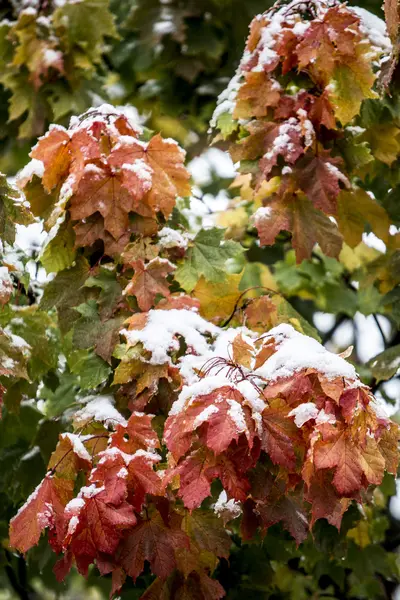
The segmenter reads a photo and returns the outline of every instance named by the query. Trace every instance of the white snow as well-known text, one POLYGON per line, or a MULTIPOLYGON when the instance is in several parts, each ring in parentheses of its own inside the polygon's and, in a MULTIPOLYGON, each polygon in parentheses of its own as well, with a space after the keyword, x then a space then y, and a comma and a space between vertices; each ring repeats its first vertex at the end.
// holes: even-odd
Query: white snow
POLYGON ((366 33, 370 40, 372 45, 388 53, 391 51, 392 46, 388 36, 385 22, 374 14, 364 8, 356 6, 358 7, 347 7, 351 10, 356 13, 360 20, 360 27, 362 31, 366 33))
POLYGON ((362 240, 367 246, 376 250, 384 254, 386 253, 386 244, 372 232, 366 233, 364 232, 362 235, 362 240))
POLYGON ((224 489, 220 494, 216 502, 213 507, 214 511, 217 515, 222 517, 226 515, 231 519, 239 517, 242 512, 242 509, 239 502, 238 502, 233 499, 228 500, 226 491, 224 489))
POLYGON ((283 324, 270 330, 266 339, 275 338, 279 345, 277 351, 260 367, 255 371, 256 375, 271 381, 281 378, 287 378, 304 369, 315 369, 322 373, 328 378, 343 377, 350 380, 357 380, 357 375, 354 367, 344 359, 326 350, 317 340, 299 333, 291 325, 283 324))
POLYGON ((294 421, 297 427, 301 427, 307 422, 312 419, 316 419, 319 412, 317 406, 312 402, 309 402, 301 404, 290 412, 289 411, 288 417, 294 417, 294 421))
POLYGON ((122 168, 132 172, 142 181, 144 189, 147 191, 151 189, 152 183, 152 179, 153 169, 142 159, 137 159, 132 163, 123 163, 122 168))
POLYGON ((114 398, 110 395, 101 395, 97 396, 90 396, 85 399, 89 401, 84 407, 75 413, 74 418, 74 422, 79 424, 80 423, 84 424, 92 420, 100 422, 104 422, 105 425, 111 425, 115 426, 117 424, 126 425, 127 423, 125 419, 114 407, 114 398))
POLYGON ((176 336, 182 336, 185 340, 187 345, 197 353, 201 355, 207 352, 208 348, 207 342, 203 336, 205 334, 217 334, 218 328, 214 325, 206 321, 194 311, 173 309, 168 311, 152 310, 149 311, 146 326, 141 330, 124 330, 121 332, 132 345, 140 341, 146 350, 152 353, 150 364, 163 364, 170 361, 168 352, 179 350, 179 342, 176 336))
POLYGON ((220 411, 219 410, 215 405, 211 405, 207 407, 195 418, 195 419, 193 423, 193 429, 196 429, 201 426, 204 422, 208 421, 209 417, 213 414, 214 414, 220 411))
POLYGON ((175 247, 186 249, 188 245, 189 241, 193 236, 185 232, 181 233, 180 231, 166 227, 161 229, 158 235, 159 237, 159 244, 161 248, 165 249, 169 249, 175 247))
POLYGON ((0 299, 2 295, 3 296, 11 294, 13 290, 13 283, 11 278, 7 267, 3 266, 1 267, 0 268, 0 299))
POLYGON ((68 433, 64 433, 60 435, 62 439, 69 439, 72 445, 73 451, 76 454, 82 459, 91 462, 91 457, 89 453, 82 442, 80 438, 77 434, 68 433))
POLYGON ((16 184, 21 190, 25 187, 27 183, 31 181, 34 175, 40 178, 42 178, 44 174, 44 166, 43 162, 37 159, 32 159, 23 169, 18 172, 16 179, 16 184))

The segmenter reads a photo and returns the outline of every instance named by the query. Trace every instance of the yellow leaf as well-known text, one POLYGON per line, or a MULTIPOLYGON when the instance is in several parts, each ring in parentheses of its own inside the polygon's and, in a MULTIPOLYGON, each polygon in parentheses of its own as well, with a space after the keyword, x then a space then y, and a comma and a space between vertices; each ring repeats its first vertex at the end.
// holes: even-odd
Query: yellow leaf
POLYGON ((369 194, 360 188, 356 188, 349 191, 343 190, 340 194, 338 200, 338 213, 337 217, 340 230, 343 235, 346 242, 350 247, 355 247, 361 242, 366 223, 368 223, 375 234, 386 243, 388 241, 390 221, 384 208, 379 205, 369 194))
POLYGON ((400 153, 400 142, 399 138, 400 132, 399 128, 392 124, 376 124, 369 128, 362 137, 369 143, 373 155, 377 159, 390 166, 397 158, 400 153))
POLYGON ((219 214, 217 218, 217 224, 222 227, 227 229, 226 235, 228 238, 232 238, 241 237, 247 227, 249 218, 247 212, 243 206, 239 206, 230 210, 225 211, 219 214))
POLYGON ((377 94, 372 89, 375 81, 375 77, 370 64, 361 53, 361 56, 356 56, 353 61, 335 67, 332 80, 328 88, 330 99, 334 107, 336 118, 344 125, 353 119, 359 112, 362 101, 368 98, 376 98, 377 94))
POLYGON ((194 295, 200 302, 200 312, 202 316, 208 319, 213 319, 218 318, 223 319, 229 317, 232 313, 236 303, 242 293, 239 289, 239 284, 242 278, 242 274, 229 274, 223 282, 219 283, 210 283, 201 277, 194 290, 194 295))
POLYGON ((349 530, 347 534, 347 537, 354 540, 354 541, 360 548, 364 548, 369 545, 371 541, 369 533, 369 526, 367 520, 361 520, 357 525, 357 526, 349 530))

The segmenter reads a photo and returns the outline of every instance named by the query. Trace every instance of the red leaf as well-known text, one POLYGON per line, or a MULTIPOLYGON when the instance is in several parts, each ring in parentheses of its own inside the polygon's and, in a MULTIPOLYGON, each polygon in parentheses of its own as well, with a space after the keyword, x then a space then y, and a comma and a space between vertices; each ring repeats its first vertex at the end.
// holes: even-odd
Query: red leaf
POLYGON ((321 151, 317 156, 307 156, 296 165, 296 176, 300 187, 304 192, 315 207, 328 214, 336 214, 337 208, 337 198, 340 192, 340 187, 339 182, 341 181, 347 185, 348 183, 347 179, 340 170, 342 166, 342 159, 331 157, 329 151, 321 151))
POLYGON ((123 294, 136 296, 137 301, 139 306, 142 311, 148 311, 153 307, 155 299, 158 294, 167 298, 170 294, 169 287, 169 283, 165 278, 174 271, 176 267, 167 260, 157 257, 145 265, 143 261, 139 260, 132 262, 135 273, 132 279, 125 289, 123 294))
POLYGON ((277 400, 271 402, 269 406, 263 412, 262 416, 264 430, 263 428, 262 448, 270 457, 273 463, 281 465, 289 469, 294 469, 296 462, 296 457, 294 451, 294 444, 299 442, 299 432, 297 427, 287 416, 291 409, 282 401, 277 400))
POLYGON ((110 437, 110 446, 113 447, 115 446, 124 452, 131 454, 135 452, 139 449, 145 450, 149 448, 155 449, 160 447, 159 441, 156 433, 151 426, 151 422, 154 416, 143 413, 133 412, 128 421, 126 426, 118 424, 115 431, 110 437))
POLYGON ((215 461, 209 451, 200 450, 193 452, 179 464, 175 471, 180 477, 180 485, 178 495, 183 501, 186 507, 191 510, 200 506, 205 497, 210 496, 210 486, 211 482, 214 477, 211 468, 215 465, 215 461))
POLYGON ((62 537, 62 533, 64 524, 64 508, 70 499, 72 498, 74 485, 72 480, 63 479, 47 475, 37 487, 17 514, 10 522, 10 546, 24 553, 38 543, 42 531, 47 527, 55 530, 58 538, 62 537))
POLYGON ((48 193, 66 177, 70 169, 74 171, 75 179, 76 184, 79 179, 86 160, 92 160, 100 156, 100 151, 96 140, 87 130, 78 130, 72 134, 60 126, 54 126, 43 136, 32 150, 30 156, 43 162, 44 166, 43 185, 48 193))
POLYGON ((79 572, 86 575, 89 566, 100 552, 110 554, 114 553, 125 530, 133 527, 137 523, 132 507, 124 500, 117 507, 107 502, 108 492, 92 485, 90 488, 82 488, 83 496, 81 505, 71 508, 67 507, 66 514, 70 519, 67 534, 65 540, 65 546, 70 548, 74 555, 79 572))
POLYGON ((167 527, 158 512, 151 519, 140 521, 133 531, 123 540, 119 553, 119 561, 123 568, 135 581, 142 571, 146 560, 150 563, 152 572, 162 579, 166 579, 176 567, 175 550, 184 547, 189 549, 189 540, 187 536, 180 528, 177 522, 173 522, 173 528, 167 527))
POLYGON ((152 185, 147 200, 154 212, 161 211, 167 219, 175 204, 177 196, 185 197, 190 195, 189 173, 184 166, 185 153, 172 139, 164 139, 157 133, 147 145, 132 138, 131 143, 120 142, 115 148, 110 164, 117 166, 132 163, 137 159, 142 159, 152 173, 152 185))
POLYGON ((80 220, 89 217, 98 211, 104 217, 104 226, 115 239, 119 239, 129 226, 129 212, 133 211, 143 216, 152 217, 152 211, 146 204, 141 201, 151 186, 151 176, 145 169, 134 171, 123 165, 118 171, 110 167, 110 158, 108 162, 100 161, 96 164, 87 164, 79 182, 79 186, 71 198, 70 205, 70 212, 73 220, 80 220))

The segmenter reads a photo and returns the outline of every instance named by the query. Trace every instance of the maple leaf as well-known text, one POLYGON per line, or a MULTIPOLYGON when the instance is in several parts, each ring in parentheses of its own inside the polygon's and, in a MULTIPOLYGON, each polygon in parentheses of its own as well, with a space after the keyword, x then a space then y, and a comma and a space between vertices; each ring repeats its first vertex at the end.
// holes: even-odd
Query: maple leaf
POLYGON ((251 368, 254 350, 252 346, 246 342, 241 333, 233 340, 232 345, 233 359, 235 363, 237 363, 243 366, 248 369, 251 368))
POLYGON ((151 175, 147 168, 135 169, 128 168, 132 165, 122 165, 118 170, 110 166, 112 154, 108 157, 108 162, 99 161, 97 165, 93 163, 86 165, 78 186, 70 201, 70 213, 73 220, 85 219, 98 211, 104 217, 104 226, 116 240, 122 236, 128 227, 129 223, 129 212, 136 212, 146 217, 152 217, 152 209, 141 201, 151 186, 151 175))
POLYGON ((339 196, 338 213, 337 217, 340 228, 346 242, 352 249, 360 243, 367 223, 375 234, 387 244, 390 224, 388 216, 384 208, 377 203, 368 193, 359 188, 353 189, 346 191, 342 191, 339 196))
POLYGON ((267 529, 278 522, 282 522, 284 528, 288 530, 295 540, 297 545, 303 542, 307 537, 309 530, 309 523, 303 507, 302 498, 292 494, 288 494, 274 501, 269 500, 267 503, 257 503, 257 512, 261 520, 262 528, 267 529))
POLYGON ((146 494, 157 495, 161 496, 164 494, 165 486, 164 482, 153 468, 154 464, 160 460, 160 457, 156 454, 145 452, 139 450, 131 457, 127 465, 128 473, 128 485, 129 489, 128 500, 137 511, 140 511, 145 500, 146 494))
POLYGON ((237 243, 231 240, 223 241, 224 233, 223 229, 211 228, 213 229, 202 230, 198 233, 193 241, 193 246, 189 249, 184 262, 176 271, 175 278, 181 285, 184 290, 188 292, 192 291, 201 275, 208 281, 215 283, 224 281, 225 273, 224 267, 227 260, 236 256, 243 251, 242 247, 237 243))
POLYGON ((260 236, 261 244, 269 245, 273 244, 279 231, 283 230, 292 231, 292 244, 296 251, 296 258, 299 263, 310 256, 316 242, 320 244, 322 250, 329 256, 338 256, 342 246, 342 237, 334 223, 320 211, 314 208, 309 200, 301 196, 282 199, 274 199, 270 201, 269 205, 255 214, 254 221, 260 236))
POLYGON ((172 596, 181 600, 192 600, 194 597, 197 600, 220 600, 225 596, 225 592, 220 583, 216 580, 212 579, 203 571, 201 572, 192 572, 185 577, 180 572, 176 572, 169 580, 165 582, 161 579, 157 578, 141 597, 141 600, 170 600, 172 596))
POLYGON ((269 407, 262 412, 263 428, 262 449, 267 452, 274 464, 279 464, 289 469, 294 469, 296 462, 296 457, 294 451, 294 445, 300 441, 298 430, 294 423, 288 419, 288 415, 290 408, 284 402, 277 399, 277 400, 270 402, 269 407))
POLYGON ((149 562, 153 573, 162 579, 166 579, 176 567, 175 551, 179 548, 189 548, 189 539, 180 526, 181 519, 176 514, 174 519, 170 519, 170 527, 165 524, 160 514, 156 512, 151 519, 140 520, 137 525, 124 539, 118 551, 118 559, 123 568, 135 581, 143 570, 145 561, 149 562))
POLYGON ((10 522, 10 543, 11 547, 16 548, 25 554, 30 548, 38 543, 42 531, 47 527, 56 531, 59 538, 62 539, 62 535, 64 523, 64 508, 72 497, 74 484, 72 480, 54 477, 48 474, 37 487, 17 514, 10 522))
POLYGON ((107 491, 93 485, 89 488, 81 488, 81 495, 82 501, 70 508, 66 507, 66 516, 70 518, 64 545, 71 550, 75 558, 78 570, 82 574, 86 575, 89 566, 100 552, 110 554, 114 553, 125 530, 130 529, 135 525, 137 521, 132 508, 127 502, 123 501, 116 506, 108 502, 108 496, 107 491))
POLYGON ((374 439, 367 437, 364 446, 356 446, 345 431, 340 430, 326 437, 327 439, 316 443, 314 450, 314 461, 316 469, 335 468, 335 474, 332 482, 339 494, 348 496, 359 490, 362 484, 362 476, 364 475, 369 483, 374 484, 379 484, 383 477, 385 462, 374 439))
POLYGON ((48 467, 49 471, 56 470, 57 476, 71 480, 75 480, 78 471, 82 470, 86 472, 92 468, 92 459, 86 448, 77 434, 64 433, 59 435, 59 441, 55 450, 51 455, 48 467))
POLYGON ((199 507, 201 503, 211 492, 211 482, 214 477, 211 469, 215 464, 215 460, 209 451, 201 449, 191 453, 174 469, 173 474, 178 474, 180 479, 180 484, 178 492, 178 496, 183 500, 185 506, 190 510, 199 507))
POLYGON ((135 160, 140 159, 151 173, 152 181, 151 188, 146 200, 151 208, 155 211, 160 210, 166 218, 170 215, 175 204, 177 196, 185 197, 190 195, 189 173, 183 165, 185 153, 173 139, 163 139, 158 133, 146 144, 132 139, 127 142, 119 142, 113 150, 112 155, 109 159, 110 165, 133 164, 135 160))
POLYGON ((239 289, 239 285, 242 278, 242 274, 227 274, 224 282, 214 283, 210 283, 203 277, 200 278, 193 291, 200 304, 200 314, 205 318, 212 320, 218 318, 220 319, 229 317, 234 309, 237 302, 242 293, 239 289))
POLYGON ((105 229, 103 217, 97 212, 95 214, 85 219, 85 222, 81 221, 75 224, 73 228, 75 233, 75 248, 92 246, 98 240, 102 240, 104 245, 104 253, 110 256, 114 256, 121 255, 124 249, 129 244, 131 233, 129 229, 122 234, 117 240, 105 229))
POLYGON ((135 271, 135 273, 132 279, 124 290, 124 295, 135 295, 139 306, 142 311, 149 311, 154 304, 155 298, 159 294, 167 298, 170 293, 166 277, 174 271, 176 267, 166 259, 157 257, 153 259, 145 265, 141 259, 132 262, 131 264, 135 271))
POLYGON ((80 130, 71 134, 61 126, 55 126, 50 128, 46 135, 41 138, 29 155, 33 158, 42 161, 44 168, 42 180, 45 189, 49 194, 66 176, 71 168, 74 172, 77 184, 86 160, 92 160, 99 157, 100 153, 96 139, 85 130, 80 130))
POLYGON ((243 398, 241 394, 233 388, 227 387, 222 387, 210 393, 193 398, 183 412, 170 415, 165 423, 164 434, 164 439, 168 448, 174 455, 177 460, 190 449, 193 438, 193 431, 200 429, 198 436, 208 448, 219 454, 226 450, 233 440, 237 441, 240 434, 245 433, 251 437, 249 430, 253 429, 248 407, 242 406, 243 398))
POLYGON ((224 527, 219 517, 214 513, 205 510, 197 509, 190 513, 186 511, 183 518, 182 524, 182 528, 190 538, 191 544, 195 544, 198 550, 209 552, 219 557, 228 558, 231 545, 231 539, 224 527))
POLYGON ((154 416, 142 413, 134 412, 129 419, 127 425, 117 425, 115 432, 110 437, 110 447, 116 446, 125 453, 133 454, 136 450, 141 449, 146 450, 149 448, 155 449, 160 447, 159 441, 156 433, 150 424, 154 416))
POLYGON ((263 71, 259 72, 251 72, 245 73, 245 82, 241 85, 236 98, 236 102, 233 114, 233 119, 240 119, 254 117, 262 117, 267 115, 269 107, 277 106, 280 96, 279 85, 268 77, 268 75, 263 71))
POLYGON ((373 88, 376 76, 373 71, 369 60, 363 54, 367 54, 368 48, 361 49, 359 45, 351 61, 347 61, 347 63, 336 66, 332 76, 332 80, 329 89, 329 98, 331 103, 334 107, 336 117, 344 126, 359 113, 362 101, 368 98, 376 98, 377 95, 373 88))
POLYGON ((312 74, 321 82, 326 84, 336 65, 345 57, 352 57, 356 50, 356 45, 360 38, 358 30, 350 27, 359 24, 359 17, 345 7, 335 6, 327 10, 322 19, 315 19, 310 24, 296 48, 296 54, 298 58, 298 64, 300 69, 307 67, 311 68, 312 74))
POLYGON ((299 186, 304 192, 315 207, 328 214, 336 214, 337 208, 337 198, 340 192, 339 182, 349 185, 348 180, 339 169, 342 165, 342 160, 339 158, 332 158, 329 152, 320 151, 318 156, 307 156, 296 165, 296 176, 299 186))

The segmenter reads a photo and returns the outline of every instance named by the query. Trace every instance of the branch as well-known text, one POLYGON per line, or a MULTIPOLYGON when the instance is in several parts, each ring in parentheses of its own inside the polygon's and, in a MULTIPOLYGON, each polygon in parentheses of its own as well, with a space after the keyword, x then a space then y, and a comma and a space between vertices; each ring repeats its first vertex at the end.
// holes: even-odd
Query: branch
POLYGON ((330 341, 336 331, 340 326, 343 323, 348 320, 347 316, 343 314, 339 315, 338 315, 333 326, 322 336, 322 344, 324 345, 329 341, 330 341))

